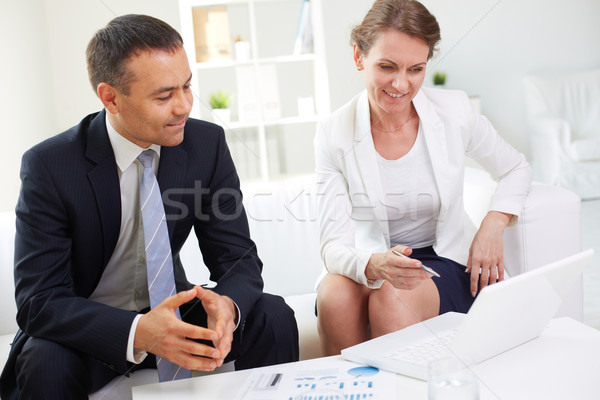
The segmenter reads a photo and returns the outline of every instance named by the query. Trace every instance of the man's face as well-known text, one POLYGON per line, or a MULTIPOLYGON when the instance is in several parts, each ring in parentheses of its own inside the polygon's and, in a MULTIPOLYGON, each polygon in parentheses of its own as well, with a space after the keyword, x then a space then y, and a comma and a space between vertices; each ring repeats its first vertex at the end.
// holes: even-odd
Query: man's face
POLYGON ((126 64, 127 72, 132 75, 129 84, 129 93, 126 95, 117 90, 115 97, 115 110, 110 110, 109 117, 112 125, 122 136, 141 147, 146 148, 153 144, 164 146, 177 146, 183 139, 184 127, 192 107, 193 99, 190 87, 191 73, 185 51, 180 47, 173 52, 158 50, 144 51, 132 56, 126 64))

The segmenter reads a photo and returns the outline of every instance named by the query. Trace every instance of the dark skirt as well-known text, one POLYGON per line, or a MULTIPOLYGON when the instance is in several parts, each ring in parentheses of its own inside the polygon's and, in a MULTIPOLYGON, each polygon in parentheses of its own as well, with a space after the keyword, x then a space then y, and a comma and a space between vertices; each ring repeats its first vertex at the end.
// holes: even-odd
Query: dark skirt
MULTIPOLYGON (((440 315, 452 311, 463 313, 467 313, 476 298, 472 298, 470 287, 470 274, 465 272, 466 267, 449 259, 438 256, 435 252, 432 246, 422 248, 414 249, 410 257, 419 260, 423 264, 435 270, 441 276, 432 278, 438 290, 440 298, 440 315)), ((317 317, 317 305, 315 299, 315 314, 317 317)))
POLYGON ((450 311, 454 311, 463 313, 467 313, 474 301, 470 288, 470 274, 465 272, 466 267, 449 259, 438 256, 435 252, 432 246, 423 248, 414 249, 410 257, 419 260, 423 264, 435 270, 441 277, 434 277, 432 278, 438 290, 440 298, 440 315, 450 311))

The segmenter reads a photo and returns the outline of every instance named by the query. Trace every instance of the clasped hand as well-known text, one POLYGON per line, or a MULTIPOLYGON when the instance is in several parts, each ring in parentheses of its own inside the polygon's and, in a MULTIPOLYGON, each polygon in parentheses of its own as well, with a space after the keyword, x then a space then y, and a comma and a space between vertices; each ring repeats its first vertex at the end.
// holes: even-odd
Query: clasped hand
POLYGON ((179 293, 166 299, 140 318, 135 335, 134 348, 147 351, 177 364, 186 369, 204 371, 211 371, 220 366, 231 349, 235 324, 236 309, 232 300, 226 296, 222 296, 212 291, 197 286, 190 290, 179 293), (178 319, 175 310, 180 306, 198 297, 207 313, 207 328, 202 327, 187 323, 178 319), (199 343, 191 339, 198 339, 211 341, 214 347, 199 343))

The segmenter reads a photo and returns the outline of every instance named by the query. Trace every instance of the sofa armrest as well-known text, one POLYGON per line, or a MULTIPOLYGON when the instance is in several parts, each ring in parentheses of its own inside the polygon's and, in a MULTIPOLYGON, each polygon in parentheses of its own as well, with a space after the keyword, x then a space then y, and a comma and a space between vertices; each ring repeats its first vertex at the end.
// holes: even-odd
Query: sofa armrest
MULTIPOLYGON (((582 244, 581 231, 581 201, 579 196, 568 190, 554 186, 534 182, 518 220, 515 225, 506 228, 503 239, 504 243, 504 264, 509 275, 515 275, 532 270, 581 251, 582 244)), ((496 185, 484 171, 468 168, 465 174, 465 205, 467 213, 473 222, 478 226, 485 214, 496 185)), ((562 305, 557 316, 569 316, 580 321, 583 321, 583 282, 581 277, 569 297, 562 305)))
MULTIPOLYGON (((558 187, 534 182, 524 208, 517 224, 506 229, 504 236, 505 250, 505 264, 517 267, 515 272, 520 273, 532 270, 581 251, 582 247, 581 228, 581 201, 578 195, 568 190, 558 187)), ((579 277, 572 291, 559 310, 556 316, 568 316, 583 322, 583 278, 579 277)))

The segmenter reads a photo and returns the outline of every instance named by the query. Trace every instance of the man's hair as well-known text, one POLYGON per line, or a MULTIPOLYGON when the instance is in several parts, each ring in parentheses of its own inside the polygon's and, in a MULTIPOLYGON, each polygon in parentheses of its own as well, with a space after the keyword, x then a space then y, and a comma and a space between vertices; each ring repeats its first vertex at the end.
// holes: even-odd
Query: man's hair
POLYGON ((126 67, 127 61, 133 56, 145 51, 158 50, 173 51, 182 46, 183 41, 179 33, 164 21, 145 15, 130 14, 117 17, 109 22, 105 28, 99 30, 90 41, 86 51, 86 55, 89 78, 94 91, 96 91, 99 83, 106 82, 118 89, 121 93, 128 95, 129 85, 132 77, 126 67))

